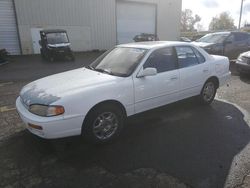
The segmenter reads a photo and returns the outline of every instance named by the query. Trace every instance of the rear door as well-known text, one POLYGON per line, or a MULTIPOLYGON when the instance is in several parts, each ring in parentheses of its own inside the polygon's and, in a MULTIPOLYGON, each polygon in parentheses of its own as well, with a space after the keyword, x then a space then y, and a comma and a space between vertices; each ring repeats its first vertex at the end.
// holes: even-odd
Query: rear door
POLYGON ((200 94, 200 92, 205 82, 209 76, 210 75, 210 71, 209 66, 206 62, 206 60, 202 54, 195 48, 188 46, 177 46, 176 49, 178 59, 178 63, 180 75, 180 98, 182 99, 186 98, 200 94))
POLYGON ((237 57, 240 53, 245 52, 249 50, 249 41, 250 37, 249 39, 250 35, 247 33, 236 33, 236 37, 235 38, 238 43, 239 49, 239 51, 237 55, 237 57))
POLYGON ((179 100, 179 96, 180 78, 179 71, 177 68, 177 60, 175 50, 173 47, 169 47, 156 50, 150 55, 144 64, 142 68, 143 69, 150 67, 157 69, 157 75, 139 78, 134 78, 135 96, 135 109, 136 113, 154 108, 160 106, 179 100))
POLYGON ((224 55, 230 58, 231 59, 236 59, 239 55, 241 53, 249 50, 249 34, 245 33, 240 33, 241 32, 237 33, 232 33, 228 38, 226 41, 230 43, 226 44, 225 43, 224 51, 224 55))

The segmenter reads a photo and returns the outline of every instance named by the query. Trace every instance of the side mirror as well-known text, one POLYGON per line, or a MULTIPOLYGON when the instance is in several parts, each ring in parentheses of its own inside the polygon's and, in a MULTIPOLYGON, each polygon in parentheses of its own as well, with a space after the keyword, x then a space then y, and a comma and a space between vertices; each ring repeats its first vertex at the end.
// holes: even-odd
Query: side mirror
POLYGON ((145 69, 140 72, 139 73, 137 76, 139 78, 149 76, 153 76, 157 74, 157 69, 155 68, 147 68, 145 69))

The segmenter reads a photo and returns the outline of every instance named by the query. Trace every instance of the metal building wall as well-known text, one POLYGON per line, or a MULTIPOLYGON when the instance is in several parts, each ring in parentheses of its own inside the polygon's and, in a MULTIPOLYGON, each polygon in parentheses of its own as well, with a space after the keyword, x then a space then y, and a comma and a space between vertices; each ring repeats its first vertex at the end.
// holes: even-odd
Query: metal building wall
POLYGON ((18 33, 17 28, 15 15, 14 8, 12 0, 0 0, 0 49, 3 48, 4 48, 12 55, 16 55, 20 54, 19 42, 18 37, 18 33))
MULTIPOLYGON (((23 54, 29 54, 33 53, 31 34, 30 28, 40 27, 45 29, 56 28, 67 29, 72 46, 74 51, 85 51, 95 49, 108 49, 115 45, 116 45, 116 1, 120 0, 13 0, 15 1, 18 25, 23 54)), ((181 0, 132 0, 133 2, 154 3, 157 5, 157 17, 156 21, 157 29, 157 33, 162 40, 176 40, 177 36, 179 36, 179 27, 181 8, 181 0)))

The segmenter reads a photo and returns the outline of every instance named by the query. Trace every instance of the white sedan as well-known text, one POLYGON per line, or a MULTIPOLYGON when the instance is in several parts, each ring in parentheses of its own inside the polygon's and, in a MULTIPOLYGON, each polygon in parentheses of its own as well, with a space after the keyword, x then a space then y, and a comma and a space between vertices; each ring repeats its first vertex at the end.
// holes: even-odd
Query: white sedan
POLYGON ((229 67, 229 61, 227 57, 209 55, 204 50, 189 43, 156 41, 158 42, 147 42, 119 45, 108 51, 102 55, 89 66, 58 74, 46 77, 33 82, 27 85, 21 90, 20 95, 16 101, 16 106, 20 116, 27 126, 27 129, 35 135, 48 139, 65 137, 77 135, 82 135, 91 141, 96 142, 106 142, 111 140, 118 136, 122 129, 126 117, 184 99, 193 96, 198 96, 202 103, 209 104, 213 101, 218 87, 226 83, 230 76, 229 67))

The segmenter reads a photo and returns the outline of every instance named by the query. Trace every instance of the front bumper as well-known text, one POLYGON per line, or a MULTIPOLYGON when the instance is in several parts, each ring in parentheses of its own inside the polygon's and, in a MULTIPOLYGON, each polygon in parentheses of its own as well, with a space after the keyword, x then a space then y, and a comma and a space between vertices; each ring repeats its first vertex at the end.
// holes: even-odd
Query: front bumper
POLYGON ((71 136, 80 135, 81 133, 82 125, 84 118, 84 116, 72 116, 66 117, 62 115, 58 116, 50 117, 44 117, 38 116, 29 112, 22 103, 20 99, 20 97, 18 97, 16 101, 16 107, 20 117, 23 121, 25 124, 27 129, 32 133, 40 137, 48 139, 61 138, 71 136), (41 129, 43 130, 36 129, 30 126, 29 125, 29 124, 36 125, 43 128, 41 129))
POLYGON ((245 63, 242 63, 238 61, 236 61, 236 65, 237 69, 239 72, 250 73, 250 65, 245 63))
POLYGON ((57 57, 63 57, 72 55, 72 51, 71 50, 67 48, 66 49, 64 48, 59 49, 61 48, 56 49, 58 48, 52 49, 54 48, 48 50, 49 55, 57 57))

